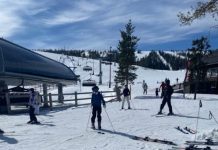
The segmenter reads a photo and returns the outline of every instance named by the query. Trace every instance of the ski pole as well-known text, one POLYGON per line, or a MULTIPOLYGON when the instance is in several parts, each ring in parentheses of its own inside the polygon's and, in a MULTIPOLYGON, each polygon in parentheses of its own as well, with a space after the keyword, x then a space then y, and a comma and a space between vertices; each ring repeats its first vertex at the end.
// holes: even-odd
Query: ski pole
POLYGON ((213 118, 216 123, 217 125, 218 123, 218 122, 210 110, 209 112, 209 119, 212 119, 213 118))
POLYGON ((91 115, 91 113, 92 107, 91 107, 88 120, 87 123, 86 130, 87 132, 89 122, 91 115))
POLYGON ((116 132, 111 121, 109 116, 106 110, 106 108, 104 108, 105 111, 110 123, 114 133, 115 132, 116 132))

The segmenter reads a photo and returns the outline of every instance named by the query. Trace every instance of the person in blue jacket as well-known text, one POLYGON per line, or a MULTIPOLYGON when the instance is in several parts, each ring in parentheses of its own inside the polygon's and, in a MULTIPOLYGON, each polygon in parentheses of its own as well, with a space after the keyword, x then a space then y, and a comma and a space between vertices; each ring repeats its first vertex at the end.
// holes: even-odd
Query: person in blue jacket
POLYGON ((92 89, 93 93, 92 94, 91 102, 92 108, 92 118, 91 116, 92 129, 95 129, 95 119, 97 114, 98 125, 98 129, 101 130, 101 114, 102 110, 101 105, 102 103, 105 109, 106 107, 106 105, 104 99, 102 95, 99 91, 99 90, 98 86, 94 86, 92 89))

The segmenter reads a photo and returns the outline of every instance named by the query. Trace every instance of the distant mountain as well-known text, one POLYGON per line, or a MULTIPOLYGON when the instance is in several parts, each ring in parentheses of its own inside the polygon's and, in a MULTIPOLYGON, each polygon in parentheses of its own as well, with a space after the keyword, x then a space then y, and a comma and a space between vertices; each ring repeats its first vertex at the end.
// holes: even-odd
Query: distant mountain
MULTIPOLYGON (((136 65, 148 68, 164 70, 174 70, 185 69, 186 65, 186 53, 181 51, 137 51, 135 55, 136 55, 136 65)), ((44 49, 46 50, 39 50, 41 51, 54 53, 58 54, 62 54, 70 56, 75 56, 79 57, 96 59, 100 59, 100 58, 105 61, 118 62, 119 56, 118 51, 115 50, 109 51, 85 50, 63 50, 65 49, 58 50, 54 50, 50 49, 48 50, 44 49)))

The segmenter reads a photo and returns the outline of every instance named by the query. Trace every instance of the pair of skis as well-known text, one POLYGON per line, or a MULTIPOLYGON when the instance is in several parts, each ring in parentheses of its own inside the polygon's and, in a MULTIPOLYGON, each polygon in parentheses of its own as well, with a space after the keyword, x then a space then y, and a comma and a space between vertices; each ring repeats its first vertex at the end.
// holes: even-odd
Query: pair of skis
POLYGON ((211 139, 206 139, 206 141, 186 141, 186 144, 191 145, 207 145, 214 146, 218 146, 218 142, 216 142, 211 139))
POLYGON ((204 147, 199 147, 192 145, 191 145, 187 147, 171 147, 173 148, 168 150, 213 150, 209 147, 206 147, 202 148, 204 147))
POLYGON ((190 128, 186 127, 182 128, 179 126, 178 126, 174 128, 181 132, 185 134, 195 134, 198 133, 194 130, 190 128))
POLYGON ((103 129, 98 129, 91 127, 92 130, 97 132, 99 134, 104 134, 106 133, 101 130, 103 129))
POLYGON ((185 145, 186 144, 190 146, 184 148, 180 147, 172 147, 172 150, 212 150, 211 147, 208 146, 218 146, 218 142, 215 142, 211 139, 206 139, 206 141, 186 141, 185 145), (195 145, 207 145, 207 147, 199 147, 195 145))
POLYGON ((147 136, 148 137, 143 137, 135 136, 133 137, 132 138, 132 139, 137 140, 149 142, 153 142, 163 144, 172 145, 176 146, 178 144, 175 144, 175 143, 171 141, 158 139, 156 138, 154 139, 147 136))

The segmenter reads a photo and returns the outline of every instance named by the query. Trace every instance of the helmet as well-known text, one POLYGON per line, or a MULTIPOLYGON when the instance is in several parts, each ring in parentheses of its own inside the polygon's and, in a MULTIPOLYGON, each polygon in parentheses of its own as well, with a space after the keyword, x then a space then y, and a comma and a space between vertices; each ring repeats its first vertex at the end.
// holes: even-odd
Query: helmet
POLYGON ((165 81, 168 86, 170 84, 170 80, 168 79, 165 80, 165 81))
POLYGON ((92 89, 92 91, 98 91, 99 90, 98 86, 94 86, 92 89))

